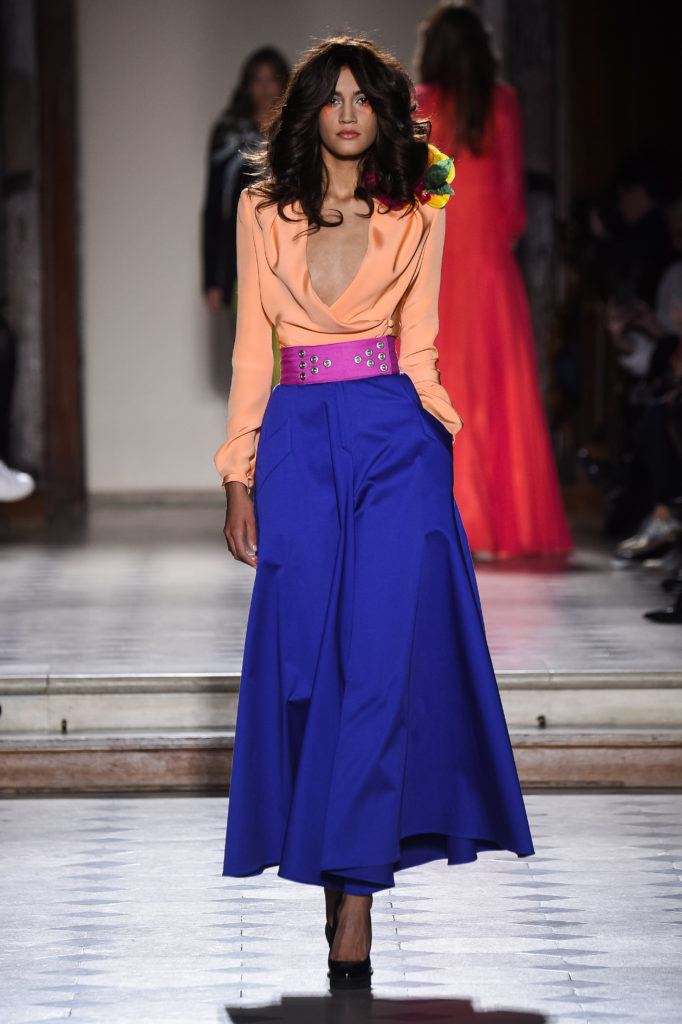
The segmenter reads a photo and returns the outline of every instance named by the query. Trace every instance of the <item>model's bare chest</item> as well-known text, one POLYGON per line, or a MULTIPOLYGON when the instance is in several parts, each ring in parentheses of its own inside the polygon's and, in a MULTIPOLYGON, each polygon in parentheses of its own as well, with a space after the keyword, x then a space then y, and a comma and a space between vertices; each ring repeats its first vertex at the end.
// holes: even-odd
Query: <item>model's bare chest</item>
POLYGON ((362 266, 368 247, 370 219, 363 204, 364 215, 356 211, 357 207, 342 211, 344 216, 343 224, 333 227, 324 227, 308 236, 306 247, 306 260, 312 286, 318 297, 327 305, 332 305, 345 293, 357 276, 362 266))

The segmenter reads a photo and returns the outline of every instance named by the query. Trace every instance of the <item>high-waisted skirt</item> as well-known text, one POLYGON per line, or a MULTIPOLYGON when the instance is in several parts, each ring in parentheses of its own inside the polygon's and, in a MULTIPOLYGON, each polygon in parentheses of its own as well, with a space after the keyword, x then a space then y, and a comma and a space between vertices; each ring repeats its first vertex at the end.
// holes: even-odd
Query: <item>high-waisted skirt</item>
POLYGON ((534 851, 489 651, 469 548, 453 496, 451 434, 423 407, 409 376, 398 374, 359 380, 274 388, 262 423, 255 477, 258 562, 247 630, 237 720, 223 874, 248 877, 276 864, 282 877, 364 895, 393 885, 395 871, 444 857, 451 864, 473 861, 479 851, 505 849, 524 857, 534 851))

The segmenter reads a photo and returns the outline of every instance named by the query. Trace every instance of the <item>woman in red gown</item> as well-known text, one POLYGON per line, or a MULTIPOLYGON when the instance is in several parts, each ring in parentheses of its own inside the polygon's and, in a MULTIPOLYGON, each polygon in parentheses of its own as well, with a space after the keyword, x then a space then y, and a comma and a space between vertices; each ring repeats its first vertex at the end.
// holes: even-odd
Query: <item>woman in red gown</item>
POLYGON ((420 61, 419 114, 432 120, 432 144, 456 157, 455 197, 446 207, 447 224, 439 306, 440 327, 437 342, 441 380, 448 392, 456 396, 465 427, 454 448, 455 494, 473 553, 503 556, 568 552, 574 547, 565 517, 540 392, 536 354, 526 294, 512 247, 526 227, 523 189, 521 120, 514 90, 496 82, 496 63, 485 27, 473 11, 456 3, 439 8, 424 25, 420 61))

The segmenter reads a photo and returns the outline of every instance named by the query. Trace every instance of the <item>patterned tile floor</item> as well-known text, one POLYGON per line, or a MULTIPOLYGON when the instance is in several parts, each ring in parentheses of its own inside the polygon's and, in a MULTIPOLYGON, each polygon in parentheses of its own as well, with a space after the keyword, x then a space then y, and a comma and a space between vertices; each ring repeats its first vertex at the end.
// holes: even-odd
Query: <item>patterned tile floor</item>
POLYGON ((682 795, 531 794, 527 801, 538 854, 521 862, 509 854, 485 854, 477 864, 448 868, 441 862, 401 873, 395 889, 377 895, 374 910, 374 982, 371 996, 331 997, 327 991, 321 891, 279 880, 273 871, 247 881, 219 877, 226 801, 206 798, 12 800, 0 802, 0 955, 1 959, 0 1018, 4 1024, 67 1020, 87 1024, 202 1024, 208 1022, 282 1021, 291 1024, 358 1024, 365 1022, 546 1022, 550 1024, 680 1024, 682 1003, 682 795))
MULTIPOLYGON (((221 535, 222 499, 219 493, 215 500, 169 506, 96 505, 87 537, 83 542, 59 545, 17 544, 0 548, 0 675, 151 672, 239 673, 253 572, 229 558, 221 535)), ((682 637, 679 626, 657 626, 641 618, 644 611, 667 604, 655 572, 612 570, 607 549, 582 544, 568 563, 538 559, 477 566, 477 572, 493 660, 497 670, 575 671, 628 669, 669 670, 679 666, 682 637)))

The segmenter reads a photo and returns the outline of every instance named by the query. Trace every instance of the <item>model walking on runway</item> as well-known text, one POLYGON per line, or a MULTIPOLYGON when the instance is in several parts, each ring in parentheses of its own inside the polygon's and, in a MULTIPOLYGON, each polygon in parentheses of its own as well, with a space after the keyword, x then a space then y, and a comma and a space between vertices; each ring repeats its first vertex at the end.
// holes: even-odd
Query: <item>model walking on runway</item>
POLYGON ((480 850, 508 849, 523 857, 534 852, 488 648, 469 549, 452 494, 452 439, 462 424, 439 380, 436 349, 438 293, 451 160, 427 146, 428 124, 412 121, 410 83, 397 62, 367 42, 343 38, 319 44, 297 67, 269 135, 266 179, 242 193, 238 209, 238 314, 226 442, 215 457, 227 494, 225 537, 234 557, 257 568, 245 645, 223 873, 248 877, 276 864, 284 878, 325 887, 330 982, 333 986, 369 985, 372 893, 394 886, 395 871, 441 858, 453 865, 474 860, 480 850), (282 383, 270 393, 273 324, 282 355, 282 383))
POLYGON ((446 208, 447 229, 440 300, 440 328, 437 340, 442 378, 446 388, 454 389, 467 432, 454 452, 455 493, 473 553, 510 556, 570 552, 573 544, 564 513, 557 472, 542 404, 536 354, 527 297, 512 247, 525 230, 522 129, 516 93, 510 86, 496 81, 496 63, 489 36, 475 11, 459 2, 439 6, 423 26, 419 69, 422 84, 417 87, 420 115, 432 121, 432 142, 453 155, 457 168, 457 196, 446 208))

